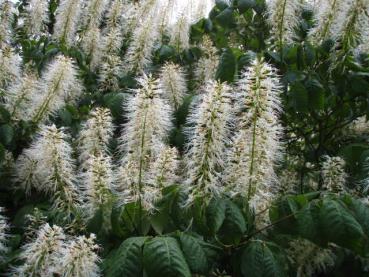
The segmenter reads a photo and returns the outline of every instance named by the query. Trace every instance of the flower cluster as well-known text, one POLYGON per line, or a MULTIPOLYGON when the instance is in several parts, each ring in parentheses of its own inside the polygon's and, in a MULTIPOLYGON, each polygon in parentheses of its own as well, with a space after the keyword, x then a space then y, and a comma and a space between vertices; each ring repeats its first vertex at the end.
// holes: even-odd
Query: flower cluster
POLYGON ((332 157, 326 156, 324 162, 322 163, 321 172, 323 180, 323 188, 331 192, 341 192, 345 190, 345 185, 347 177, 347 175, 345 172, 345 160, 340 157, 332 157))

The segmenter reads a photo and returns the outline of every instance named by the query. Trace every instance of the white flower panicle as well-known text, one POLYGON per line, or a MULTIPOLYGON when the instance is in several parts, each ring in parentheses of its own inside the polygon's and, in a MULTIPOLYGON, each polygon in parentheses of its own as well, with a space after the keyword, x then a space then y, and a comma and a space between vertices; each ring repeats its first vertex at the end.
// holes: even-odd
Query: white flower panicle
POLYGON ((101 261, 96 252, 100 247, 95 243, 95 236, 96 235, 92 234, 88 237, 84 236, 80 236, 70 241, 62 250, 59 255, 60 262, 58 264, 56 272, 62 277, 96 277, 100 276, 100 270, 98 264, 101 261))
POLYGON ((183 12, 178 18, 177 20, 170 29, 170 44, 174 46, 178 53, 189 48, 190 44, 190 32, 191 22, 188 13, 183 12))
POLYGON ((171 113, 172 111, 168 103, 162 99, 163 91, 159 85, 159 81, 150 76, 144 75, 137 79, 140 88, 133 90, 135 96, 130 99, 126 104, 127 116, 128 121, 124 126, 124 135, 122 135, 122 148, 125 153, 134 155, 139 160, 148 156, 152 156, 157 148, 157 143, 161 143, 167 138, 169 130, 172 126, 171 119, 171 113))
POLYGON ((0 208, 0 261, 3 261, 4 257, 2 256, 7 252, 8 248, 7 245, 8 235, 7 233, 9 229, 9 225, 7 221, 7 218, 1 214, 5 211, 4 210, 1 206, 0 208))
POLYGON ((11 32, 12 28, 11 27, 12 17, 14 10, 14 5, 12 1, 5 0, 0 2, 0 49, 3 49, 5 45, 9 45, 10 43, 11 32))
POLYGON ((38 159, 35 155, 34 151, 31 147, 30 149, 24 149, 22 153, 18 158, 16 162, 14 181, 20 188, 24 190, 26 194, 30 194, 32 188, 36 188, 40 182, 40 177, 37 173, 38 159))
POLYGON ((111 28, 102 38, 102 44, 101 49, 105 60, 108 59, 110 55, 118 55, 122 44, 123 37, 120 28, 111 28))
POLYGON ((53 37, 58 40, 65 43, 66 45, 71 46, 75 43, 76 32, 78 27, 78 22, 80 18, 81 12, 81 5, 82 1, 68 0, 61 0, 59 5, 56 11, 56 20, 54 28, 54 32, 53 37))
POLYGON ((320 44, 326 40, 331 39, 336 40, 340 29, 342 28, 343 20, 345 17, 350 5, 352 4, 352 0, 324 0, 320 2, 319 7, 316 7, 315 14, 315 25, 309 32, 309 37, 311 41, 315 44, 320 44))
POLYGON ((45 28, 45 25, 48 21, 48 1, 46 0, 31 0, 28 5, 27 8, 27 27, 30 34, 35 35, 41 35, 45 28))
POLYGON ((189 123, 194 127, 188 127, 187 131, 188 135, 188 140, 187 151, 185 159, 187 164, 187 171, 188 171, 186 183, 189 187, 190 192, 189 203, 195 198, 200 197, 210 197, 218 194, 222 191, 222 187, 220 183, 220 175, 224 167, 223 157, 226 145, 229 143, 229 138, 233 115, 232 112, 230 86, 213 81, 209 81, 205 88, 205 92, 202 100, 198 106, 192 108, 189 117, 189 123))
POLYGON ((334 54, 334 58, 335 62, 339 61, 343 57, 349 52, 352 51, 362 43, 368 41, 369 29, 369 0, 351 0, 349 3, 348 8, 345 14, 340 16, 338 20, 343 23, 340 24, 340 28, 337 28, 337 38, 335 47, 336 51, 334 54))
POLYGON ((179 166, 179 159, 178 152, 176 148, 167 146, 163 146, 162 150, 160 152, 155 160, 151 162, 151 164, 149 167, 149 171, 146 177, 146 183, 162 188, 166 186, 175 184, 178 179, 178 175, 177 174, 179 166))
POLYGON ((20 59, 19 55, 15 54, 11 48, 9 47, 4 47, 4 49, 0 49, 0 89, 6 89, 11 83, 15 82, 19 79, 20 75, 20 63, 21 59, 20 59))
POLYGON ((22 265, 14 269, 14 276, 24 277, 29 276, 53 276, 53 270, 55 262, 59 262, 57 259, 57 253, 60 253, 65 246, 65 241, 66 237, 61 227, 55 225, 51 227, 47 222, 38 230, 36 238, 32 241, 26 244, 22 247, 23 251, 20 255, 20 259, 24 261, 22 265))
POLYGON ((62 129, 58 129, 53 125, 42 127, 38 137, 29 149, 26 149, 19 159, 18 162, 21 174, 17 177, 19 181, 23 181, 23 187, 28 188, 32 185, 38 190, 51 195, 53 202, 53 212, 63 211, 67 218, 76 211, 80 203, 78 189, 76 185, 75 168, 75 162, 72 158, 72 149, 66 140, 69 139, 62 129), (37 183, 31 184, 36 179, 37 183), (30 171, 35 168, 34 172, 30 171))
POLYGON ((345 170, 345 160, 340 157, 332 157, 326 156, 321 168, 321 172, 323 180, 323 188, 331 192, 341 192, 345 190, 345 185, 347 177, 345 170))
POLYGON ((7 90, 5 97, 5 106, 9 112, 13 119, 19 120, 23 120, 25 121, 29 119, 30 113, 29 115, 30 110, 29 108, 35 96, 34 93, 36 90, 38 83, 36 76, 32 74, 26 74, 16 82, 11 85, 7 90))
POLYGON ((122 163, 117 173, 117 189, 119 197, 122 203, 126 203, 141 200, 141 204, 149 210, 152 210, 153 204, 160 193, 159 187, 148 184, 144 184, 149 165, 157 156, 168 135, 171 125, 171 107, 161 98, 163 93, 157 81, 150 76, 144 75, 137 80, 141 87, 135 90, 135 95, 127 104, 126 108, 127 110, 128 120, 124 127, 125 131, 121 141, 121 147, 126 156, 123 158, 122 163))
POLYGON ((122 69, 122 62, 119 56, 114 54, 112 55, 108 55, 105 60, 101 65, 99 77, 99 85, 100 89, 105 90, 111 90, 115 91, 119 89, 119 77, 121 74, 123 70, 122 69))
POLYGON ((88 120, 83 124, 82 129, 79 135, 78 142, 80 153, 80 159, 82 163, 88 161, 92 156, 109 155, 108 145, 109 141, 112 137, 114 130, 114 126, 112 120, 111 114, 109 109, 105 108, 96 108, 90 112, 90 116, 88 120))
POLYGON ((273 45, 280 50, 285 44, 289 44, 293 42, 295 35, 295 29, 298 25, 299 19, 298 15, 301 10, 301 0, 271 0, 267 2, 268 16, 269 23, 271 27, 271 32, 273 41, 273 45))
POLYGON ((108 30, 117 28, 121 28, 123 10, 127 8, 126 6, 128 3, 124 0, 113 0, 111 4, 107 13, 107 18, 106 23, 107 27, 106 27, 108 30))
POLYGON ((326 272, 330 268, 334 266, 336 257, 333 252, 329 249, 325 249, 318 246, 308 240, 304 239, 297 239, 290 242, 290 247, 286 250, 289 256, 297 267, 297 277, 305 277, 316 276, 317 274, 326 272))
POLYGON ((143 71, 149 66, 151 62, 152 50, 156 41, 159 37, 159 33, 157 28, 158 22, 157 16, 153 13, 144 16, 142 20, 138 25, 132 35, 131 42, 128 48, 127 52, 125 56, 125 66, 127 71, 139 73, 143 71))
POLYGON ((36 123, 47 121, 48 117, 62 107, 66 102, 75 100, 80 95, 82 86, 77 77, 77 71, 71 58, 60 56, 56 57, 46 69, 39 83, 38 89, 38 93, 34 93, 33 102, 31 108, 31 120, 36 123))
POLYGON ((274 170, 274 163, 279 160, 281 153, 281 148, 280 141, 281 131, 278 121, 278 115, 281 109, 279 96, 280 92, 280 87, 279 80, 276 75, 275 69, 263 61, 256 59, 248 69, 243 72, 238 83, 239 99, 239 107, 247 110, 242 113, 238 123, 238 129, 240 130, 236 135, 233 142, 233 146, 229 153, 228 163, 224 179, 225 183, 232 194, 239 194, 247 197, 249 201, 254 202, 251 198, 256 197, 260 199, 270 199, 270 195, 273 191, 273 185, 276 181, 276 176, 274 170))
POLYGON ((92 217, 98 209, 106 210, 106 208, 111 208, 112 200, 113 175, 111 159, 107 156, 99 155, 97 156, 93 156, 89 159, 87 163, 87 167, 86 171, 82 172, 80 176, 81 184, 82 189, 84 193, 85 199, 83 208, 87 212, 88 218, 92 217))
POLYGON ((205 85, 208 81, 214 79, 219 63, 219 57, 217 53, 217 49, 214 47, 210 37, 204 36, 203 40, 199 47, 203 53, 203 56, 199 60, 194 71, 195 79, 198 87, 205 85))
POLYGON ((92 70, 95 70, 99 65, 103 55, 102 40, 100 30, 98 27, 92 27, 87 30, 82 37, 81 46, 83 50, 89 58, 90 62, 89 65, 92 70))
POLYGON ((181 67, 173 63, 167 63, 161 68, 160 81, 160 85, 166 98, 168 99, 174 109, 177 110, 182 103, 187 91, 187 87, 185 75, 181 67))

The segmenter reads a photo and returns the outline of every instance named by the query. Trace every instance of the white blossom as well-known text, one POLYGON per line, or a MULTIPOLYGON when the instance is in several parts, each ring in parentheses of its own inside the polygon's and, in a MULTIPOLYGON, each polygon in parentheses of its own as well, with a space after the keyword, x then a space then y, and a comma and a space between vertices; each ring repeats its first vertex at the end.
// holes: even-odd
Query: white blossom
POLYGON ((109 154, 108 145, 109 141, 112 137, 114 129, 111 114, 109 109, 105 108, 96 108, 90 112, 89 119, 83 124, 78 140, 78 144, 80 152, 80 160, 82 163, 87 161, 94 156, 105 155, 109 154))
POLYGON ((98 28, 102 19, 103 12, 104 12, 109 1, 105 0, 89 0, 91 1, 87 1, 86 5, 83 9, 82 20, 82 27, 87 31, 94 28, 98 28))
POLYGON ((9 225, 6 217, 1 214, 5 211, 4 210, 1 206, 0 208, 0 250, 0 261, 2 261, 4 260, 4 256, 8 250, 7 243, 7 242, 9 235, 7 234, 9 230, 9 225))
POLYGON ((174 109, 177 110, 182 103, 184 98, 186 94, 187 88, 185 76, 183 69, 179 66, 173 63, 167 63, 161 68, 160 79, 160 85, 163 91, 165 96, 169 101, 174 109))
POLYGON ((271 200, 274 195, 276 190, 275 186, 277 182, 274 167, 275 163, 280 159, 281 153, 281 145, 280 140, 281 132, 281 128, 278 122, 278 115, 281 109, 279 96, 280 92, 280 88, 279 81, 276 75, 275 69, 263 61, 256 59, 249 68, 242 73, 238 84, 238 91, 239 93, 238 104, 242 112, 238 123, 237 132, 232 143, 233 147, 229 150, 227 166, 224 176, 224 181, 228 189, 232 195, 241 195, 246 197, 254 209, 256 213, 261 212, 271 200))
POLYGON ((206 87, 202 100, 198 105, 193 107, 189 116, 189 124, 193 127, 188 127, 187 131, 188 137, 188 142, 185 160, 187 165, 187 176, 186 183, 190 191, 189 202, 191 203, 194 198, 198 198, 211 196, 219 194, 223 189, 220 182, 220 175, 224 167, 224 153, 226 144, 229 143, 229 138, 231 126, 231 121, 233 117, 231 103, 231 96, 230 87, 225 84, 209 81, 206 87))
POLYGON ((49 5, 47 0, 31 0, 28 5, 26 11, 27 9, 27 27, 30 33, 34 35, 41 35, 44 29, 45 29, 45 25, 48 21, 48 5, 49 5))
POLYGON ((78 26, 78 22, 80 19, 81 11, 81 7, 82 1, 68 0, 61 0, 56 12, 54 31, 53 37, 58 40, 62 42, 66 43, 66 45, 71 46, 75 43, 76 33, 78 26))
POLYGON ((105 60, 101 65, 99 77, 99 85, 100 89, 105 90, 111 90, 115 91, 119 89, 119 78, 122 73, 122 62, 119 56, 117 55, 108 55, 105 60))
POLYGON ((282 50, 283 45, 292 43, 295 37, 295 30, 298 25, 299 21, 299 14, 301 10, 301 0, 271 0, 266 2, 267 4, 268 16, 268 20, 271 27, 271 33, 273 41, 273 45, 279 50, 282 50))
POLYGON ((84 236, 79 236, 74 239, 69 241, 59 254, 57 258, 59 261, 59 265, 57 266, 55 271, 62 277, 96 277, 100 276, 100 270, 98 264, 101 261, 96 252, 100 247, 95 243, 95 236, 96 235, 92 234, 88 237, 84 236))
POLYGON ((190 32, 191 22, 188 13, 184 12, 183 11, 179 17, 178 17, 176 22, 171 26, 170 31, 170 44, 174 46, 178 53, 189 48, 190 44, 190 32))
POLYGON ((77 72, 72 59, 62 56, 58 56, 49 64, 44 72, 37 88, 37 93, 32 94, 34 95, 31 107, 31 120, 36 123, 47 121, 48 117, 62 107, 66 102, 75 100, 80 95, 82 86, 77 77, 77 72))
POLYGON ((3 49, 5 45, 9 45, 10 43, 10 39, 12 31, 11 24, 13 17, 13 13, 15 12, 14 7, 14 5, 12 1, 5 0, 0 2, 0 49, 3 49))
POLYGON ((14 269, 14 276, 24 277, 31 276, 53 276, 53 272, 52 270, 56 262, 58 262, 55 256, 65 247, 65 235, 62 228, 55 225, 51 227, 47 222, 38 230, 36 238, 32 241, 26 244, 22 248, 23 250, 20 255, 20 259, 24 261, 22 265, 14 269))
POLYGON ((100 30, 98 27, 90 27, 84 34, 82 38, 81 45, 81 46, 83 50, 89 58, 89 63, 90 69, 95 70, 100 64, 103 54, 103 47, 101 35, 100 30))
POLYGON ((322 164, 321 172, 323 180, 323 188, 326 189, 331 192, 341 192, 345 190, 345 185, 347 177, 347 175, 345 171, 345 160, 340 157, 332 157, 326 156, 324 161, 322 164))
POLYGON ((20 59, 19 55, 15 54, 11 48, 9 47, 5 47, 4 49, 0 49, 0 89, 4 89, 14 82, 15 82, 19 79, 20 73, 20 63, 21 59, 20 59))
POLYGON ((33 74, 26 74, 16 82, 15 82, 6 90, 5 99, 5 106, 9 112, 13 119, 19 120, 23 120, 25 121, 29 119, 30 113, 29 115, 30 110, 29 108, 32 104, 32 100, 36 97, 34 94, 36 90, 38 82, 37 77, 33 74))

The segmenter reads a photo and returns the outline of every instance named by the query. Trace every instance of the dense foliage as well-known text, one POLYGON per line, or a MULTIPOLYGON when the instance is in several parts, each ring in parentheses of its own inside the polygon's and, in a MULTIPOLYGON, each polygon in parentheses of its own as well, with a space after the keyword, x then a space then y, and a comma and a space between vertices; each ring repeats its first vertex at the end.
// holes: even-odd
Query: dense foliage
POLYGON ((197 5, 198 15, 180 13, 174 21, 169 17, 172 1, 105 1, 37 0, 13 2, 0 1, 0 203, 3 208, 0 220, 0 271, 10 276, 332 276, 366 276, 369 272, 369 208, 368 204, 369 110, 369 4, 367 0, 325 0, 316 5, 298 0, 250 0, 216 1, 208 16, 197 5))

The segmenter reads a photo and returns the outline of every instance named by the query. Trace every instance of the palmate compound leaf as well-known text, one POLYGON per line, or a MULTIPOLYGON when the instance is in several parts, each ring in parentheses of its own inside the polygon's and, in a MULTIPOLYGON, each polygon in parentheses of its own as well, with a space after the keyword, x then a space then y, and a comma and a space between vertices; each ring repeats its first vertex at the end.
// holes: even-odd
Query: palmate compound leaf
POLYGON ((191 273, 188 265, 179 244, 175 238, 169 237, 155 237, 145 243, 143 253, 143 259, 145 271, 147 276, 150 277, 164 276, 169 277, 190 277, 191 273))
POLYGON ((142 276, 143 272, 142 255, 143 246, 148 237, 131 237, 126 240, 122 243, 118 249, 108 261, 105 261, 106 267, 105 276, 110 277, 121 277, 119 276, 131 277, 142 276))
POLYGON ((243 276, 252 277, 278 277, 287 276, 287 264, 282 255, 281 250, 278 246, 270 242, 263 241, 259 240, 253 240, 248 243, 244 249, 242 254, 241 261, 241 271, 243 276))

